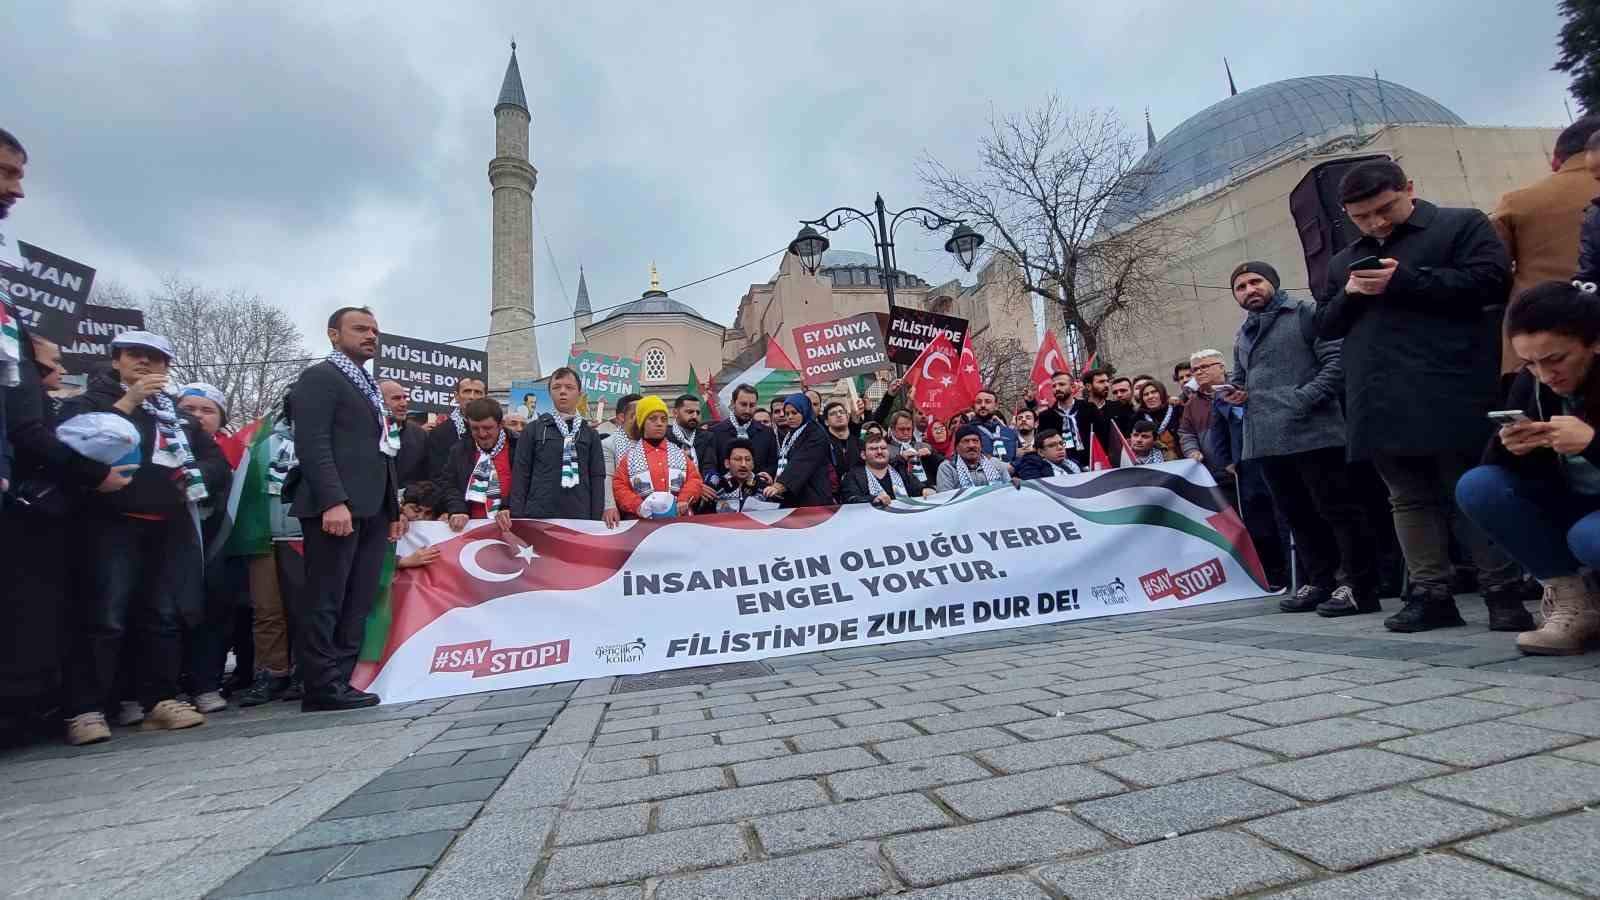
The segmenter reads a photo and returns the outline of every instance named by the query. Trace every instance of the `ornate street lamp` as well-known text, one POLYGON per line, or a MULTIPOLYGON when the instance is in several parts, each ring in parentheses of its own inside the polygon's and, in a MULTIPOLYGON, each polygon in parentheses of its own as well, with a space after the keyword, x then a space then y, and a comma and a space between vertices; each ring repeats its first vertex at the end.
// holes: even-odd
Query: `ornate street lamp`
POLYGON ((830 245, 824 233, 839 230, 846 222, 857 220, 865 224, 873 236, 877 253, 881 282, 885 289, 890 310, 895 308, 895 282, 897 267, 893 237, 895 231, 903 221, 916 220, 930 233, 951 226, 957 226, 944 246, 946 251, 952 253, 965 270, 970 272, 984 238, 959 220, 951 219, 925 207, 912 207, 889 214, 880 193, 875 197, 874 214, 869 214, 848 206, 838 207, 813 220, 801 220, 802 228, 789 246, 789 250, 796 255, 807 272, 814 275, 821 264, 822 256, 830 245), (821 226, 822 232, 817 231, 813 226, 821 226))

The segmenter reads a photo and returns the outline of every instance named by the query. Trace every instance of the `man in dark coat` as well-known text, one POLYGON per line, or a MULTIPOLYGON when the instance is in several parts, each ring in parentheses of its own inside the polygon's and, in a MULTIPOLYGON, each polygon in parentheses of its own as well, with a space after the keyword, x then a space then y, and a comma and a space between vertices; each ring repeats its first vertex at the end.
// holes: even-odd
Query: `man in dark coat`
POLYGON ((862 464, 850 469, 841 476, 841 503, 852 504, 867 503, 887 507, 893 500, 907 498, 920 498, 931 491, 912 470, 922 466, 909 467, 901 460, 891 458, 888 440, 881 434, 875 433, 862 438, 862 464))
POLYGON ((433 429, 426 434, 427 460, 426 478, 436 479, 442 472, 451 450, 457 444, 468 440, 468 427, 463 415, 466 405, 474 400, 487 397, 486 382, 475 378, 461 378, 456 385, 456 408, 452 409, 447 417, 437 422, 433 429))
POLYGON ((719 461, 715 459, 715 439, 708 429, 701 429, 701 400, 692 394, 684 394, 676 398, 673 403, 672 418, 666 439, 689 452, 702 476, 699 503, 714 503, 716 499, 716 484, 703 473, 718 471, 719 461))
POLYGON ((518 443, 518 437, 504 426, 505 411, 494 398, 483 398, 469 402, 463 413, 468 426, 468 438, 452 448, 444 470, 435 482, 452 531, 461 531, 470 520, 493 519, 504 529, 509 529, 513 507, 512 486, 518 443))
POLYGON ((417 423, 409 419, 409 394, 404 386, 394 380, 379 381, 379 388, 391 422, 400 428, 399 449, 395 457, 395 468, 399 484, 404 485, 427 479, 427 444, 428 433, 417 423))
POLYGON ((400 515, 394 458, 398 451, 399 431, 391 425, 376 384, 362 366, 377 354, 378 326, 370 310, 348 307, 337 310, 327 322, 332 351, 326 361, 309 366, 299 377, 291 393, 295 419, 294 444, 301 478, 293 487, 291 513, 302 521, 306 579, 294 616, 298 639, 294 650, 305 685, 302 710, 351 709, 378 704, 378 696, 354 689, 349 682, 358 658, 366 618, 376 598, 388 542, 398 540, 406 526, 400 515))
POLYGON ((143 728, 188 728, 206 721, 192 706, 177 700, 183 611, 197 609, 201 553, 193 504, 226 497, 232 470, 211 437, 176 406, 166 389, 174 351, 166 338, 144 331, 127 331, 112 340, 112 367, 91 374, 85 393, 63 403, 61 421, 89 412, 116 414, 132 422, 140 436, 140 465, 126 489, 87 496, 77 551, 84 562, 78 574, 79 638, 67 676, 68 741, 76 745, 109 738, 100 711, 116 685, 125 644, 136 655, 137 699, 146 711, 143 728))
POLYGON ((778 499, 785 508, 833 505, 830 477, 830 448, 824 428, 816 418, 811 402, 804 393, 795 393, 784 399, 784 413, 789 428, 779 448, 779 460, 775 482, 763 491, 769 499, 778 499))
POLYGON ((603 450, 599 433, 578 414, 576 408, 581 387, 576 371, 564 366, 554 371, 547 382, 555 409, 526 424, 516 446, 510 494, 512 515, 517 518, 601 519, 605 509, 607 483, 603 450))
POLYGON ((720 481, 731 444, 738 439, 748 439, 753 452, 756 476, 760 480, 764 475, 768 483, 775 474, 777 463, 777 440, 772 430, 754 421, 754 416, 759 406, 759 396, 753 385, 741 384, 734 388, 732 399, 732 415, 713 424, 709 430, 712 439, 714 468, 709 471, 702 469, 703 479, 710 483, 714 474, 720 481))
POLYGON ((1314 303, 1294 298, 1281 290, 1278 272, 1266 262, 1246 262, 1237 267, 1231 279, 1233 292, 1246 317, 1235 338, 1232 382, 1235 388, 1223 398, 1233 404, 1248 404, 1243 421, 1242 462, 1258 466, 1276 506, 1290 524, 1306 567, 1301 588, 1278 604, 1286 612, 1316 611, 1327 618, 1379 611, 1375 558, 1376 542, 1345 461, 1345 424, 1341 406, 1342 389, 1341 342, 1317 339, 1314 303))
POLYGON ((1087 465, 1092 451, 1090 437, 1097 438, 1107 454, 1115 457, 1115 448, 1121 446, 1113 434, 1112 425, 1116 426, 1124 436, 1130 431, 1136 411, 1131 404, 1109 398, 1111 374, 1109 370, 1095 369, 1083 375, 1084 395, 1072 408, 1076 419, 1077 431, 1084 445, 1078 454, 1081 464, 1087 465))
MULTIPOLYGON (((1341 182, 1341 202, 1363 236, 1330 259, 1328 285, 1315 317, 1323 340, 1342 340, 1349 459, 1371 459, 1389 489, 1396 529, 1412 583, 1402 611, 1384 622, 1391 631, 1412 632, 1464 624, 1454 603, 1449 541, 1455 483, 1474 463, 1492 430, 1486 415, 1498 397, 1499 318, 1511 281, 1507 250, 1483 212, 1467 208, 1443 208, 1415 198, 1412 184, 1397 164, 1374 160, 1354 167, 1341 182)), ((1523 630, 1530 624, 1515 591, 1518 574, 1515 564, 1464 520, 1461 527, 1479 571, 1479 584, 1491 614, 1491 629, 1523 630)))

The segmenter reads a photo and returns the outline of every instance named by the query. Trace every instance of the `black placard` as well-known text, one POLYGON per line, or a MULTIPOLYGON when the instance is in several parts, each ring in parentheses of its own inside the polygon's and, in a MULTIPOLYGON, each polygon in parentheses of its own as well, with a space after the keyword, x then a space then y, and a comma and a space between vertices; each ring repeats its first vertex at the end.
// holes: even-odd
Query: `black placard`
POLYGON ((382 333, 378 357, 374 362, 374 373, 377 381, 393 380, 406 387, 410 395, 410 413, 447 413, 454 408, 456 383, 463 378, 474 378, 487 383, 487 352, 387 333, 382 333))
POLYGON ((16 245, 24 265, 20 270, 0 266, 0 289, 17 308, 21 322, 28 329, 65 347, 76 339, 80 322, 86 317, 89 297, 95 274, 93 268, 22 241, 17 241, 16 245))
POLYGON ((86 316, 79 321, 76 339, 61 346, 63 367, 71 374, 87 374, 95 367, 109 360, 111 340, 124 331, 144 329, 145 319, 142 310, 86 304, 86 316))
POLYGON ((890 315, 886 341, 888 355, 891 361, 901 365, 914 364, 928 343, 941 333, 947 334, 958 355, 963 348, 968 325, 966 319, 925 311, 897 305, 890 315))

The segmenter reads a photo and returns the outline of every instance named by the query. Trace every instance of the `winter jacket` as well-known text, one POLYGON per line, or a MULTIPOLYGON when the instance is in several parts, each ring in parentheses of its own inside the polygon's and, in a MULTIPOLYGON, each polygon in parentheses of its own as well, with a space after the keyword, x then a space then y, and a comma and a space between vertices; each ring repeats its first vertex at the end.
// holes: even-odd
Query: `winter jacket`
POLYGON ((1288 455, 1344 445, 1346 428, 1340 400, 1343 390, 1340 342, 1317 339, 1314 302, 1296 299, 1280 291, 1271 306, 1258 313, 1250 313, 1235 340, 1232 384, 1248 392, 1248 413, 1243 422, 1243 459, 1288 455), (1246 333, 1253 320, 1253 332, 1246 333))
POLYGON ((428 480, 427 447, 428 432, 424 431, 418 424, 408 419, 401 424, 400 445, 395 458, 395 466, 398 483, 402 488, 414 482, 428 480))
POLYGON ((1020 439, 1016 430, 1002 421, 996 416, 985 422, 974 422, 986 431, 981 435, 984 455, 992 456, 1004 462, 1011 462, 1017 459, 1020 454, 1020 439), (1004 448, 1004 455, 998 454, 994 451, 995 439, 991 437, 990 432, 996 433, 1004 448))
POLYGON ((786 488, 782 498, 785 508, 832 505, 830 446, 825 427, 813 418, 803 426, 804 431, 790 448, 784 471, 775 479, 786 488))
POLYGON ((1059 470, 1036 451, 1021 456, 1014 465, 1013 477, 1022 480, 1031 480, 1052 477, 1059 475, 1080 473, 1081 469, 1069 454, 1064 463, 1065 472, 1059 470))
POLYGON ((1211 465, 1214 459, 1218 468, 1225 470, 1229 465, 1236 465, 1245 458, 1245 427, 1251 413, 1247 406, 1227 403, 1214 393, 1210 399, 1213 408, 1210 422, 1204 441, 1207 466, 1211 465))
POLYGON ((0 439, 7 442, 13 455, 10 478, 13 485, 28 481, 72 492, 94 490, 104 479, 111 468, 78 453, 56 437, 55 427, 59 420, 53 401, 40 383, 28 335, 24 331, 20 337, 21 361, 19 366, 20 384, 0 390, 0 407, 4 412, 4 434, 0 439))
POLYGON ((470 433, 457 430, 452 419, 446 414, 437 420, 432 430, 427 432, 425 444, 426 452, 425 478, 436 480, 442 474, 453 447, 462 442, 470 442, 470 433))
MULTIPOLYGON (((841 481, 841 502, 847 504, 870 503, 874 497, 868 479, 873 477, 864 464, 843 475, 841 481)), ((896 493, 893 488, 893 479, 885 477, 888 484, 884 484, 884 490, 892 495, 892 499, 900 499, 904 497, 921 498, 925 485, 907 466, 891 463, 891 469, 899 472, 901 479, 906 491, 904 495, 896 493)))
MULTIPOLYGON (((1585 153, 1579 152, 1565 160, 1559 170, 1544 177, 1530 186, 1504 193, 1489 219, 1506 247, 1515 268, 1511 296, 1512 300, 1534 285, 1551 280, 1568 281, 1579 264, 1579 241, 1575 239, 1582 228, 1590 196, 1596 184, 1587 171, 1585 153)), ((1522 364, 1510 347, 1509 339, 1502 339, 1501 374, 1515 373, 1522 364)))
POLYGON ((1511 281, 1507 251, 1485 215, 1476 209, 1438 207, 1420 199, 1411 217, 1382 242, 1365 235, 1330 259, 1328 287, 1315 315, 1321 339, 1342 340, 1348 456, 1354 461, 1379 456, 1424 456, 1444 453, 1479 452, 1491 429, 1485 413, 1494 407, 1499 393, 1497 366, 1484 364, 1499 355, 1499 324, 1511 281), (1383 295, 1349 295, 1344 292, 1351 262, 1369 256, 1393 258, 1400 263, 1383 295))
MULTIPOLYGON (((444 509, 452 515, 469 513, 469 504, 465 497, 480 452, 475 442, 471 439, 457 443, 452 447, 444 469, 435 484, 440 493, 444 509)), ((503 508, 510 510, 514 517, 527 517, 517 515, 517 509, 513 504, 513 484, 516 480, 515 463, 521 443, 516 435, 506 431, 506 444, 502 451, 507 461, 510 477, 502 481, 500 489, 503 508)))
MULTIPOLYGON (((114 406, 126 393, 116 372, 108 367, 91 373, 84 393, 64 401, 59 417, 62 422, 84 412, 107 412, 121 416, 133 423, 140 435, 140 465, 127 486, 116 492, 85 494, 85 503, 89 509, 112 514, 137 514, 170 518, 187 515, 187 498, 174 476, 176 470, 151 463, 156 437, 156 419, 138 406, 130 416, 114 406)), ((208 492, 208 504, 227 497, 232 469, 215 442, 192 418, 180 410, 178 416, 208 492)))
POLYGON ((510 492, 510 508, 514 517, 522 518, 599 520, 606 506, 606 468, 600 437, 593 427, 585 422, 575 435, 574 450, 579 472, 578 484, 570 488, 561 487, 564 442, 561 432, 550 413, 546 413, 526 424, 516 446, 514 470, 510 492))
MULTIPOLYGON (((1529 479, 1562 491, 1574 490, 1568 474, 1569 462, 1550 448, 1541 448, 1520 456, 1506 450, 1497 432, 1489 441, 1482 457, 1482 464, 1501 466, 1529 479)), ((1547 421, 1556 415, 1564 415, 1562 398, 1542 383, 1531 373, 1525 370, 1518 374, 1511 388, 1506 409, 1520 409, 1533 421, 1547 421)), ((1600 429, 1596 438, 1579 454, 1592 465, 1600 467, 1600 429)), ((1600 374, 1591 374, 1590 383, 1593 389, 1600 390, 1600 374)))

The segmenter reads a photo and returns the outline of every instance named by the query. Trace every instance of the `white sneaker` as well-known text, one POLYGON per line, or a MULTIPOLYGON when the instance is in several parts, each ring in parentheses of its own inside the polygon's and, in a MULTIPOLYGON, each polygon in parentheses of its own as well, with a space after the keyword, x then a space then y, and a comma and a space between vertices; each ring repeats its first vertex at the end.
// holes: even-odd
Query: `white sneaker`
POLYGON ((227 700, 216 691, 209 691, 200 693, 194 697, 193 704, 198 711, 203 714, 209 714, 225 710, 228 706, 227 700))
POLYGON ((97 711, 78 715, 66 722, 66 740, 69 745, 78 746, 110 740, 111 733, 102 714, 97 711))
POLYGON ((119 703, 119 710, 116 721, 117 725, 127 727, 142 723, 145 717, 145 713, 141 704, 137 701, 124 700, 119 703))

